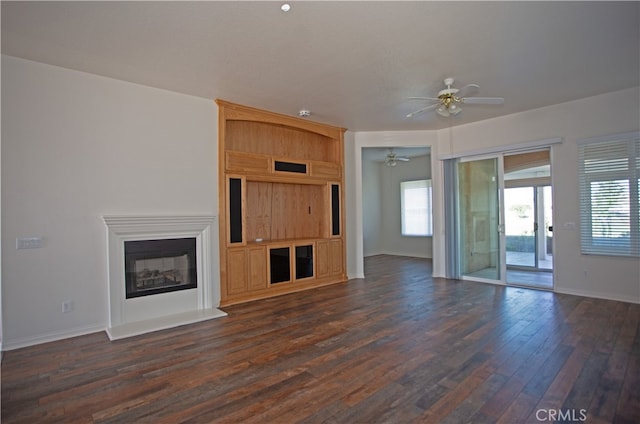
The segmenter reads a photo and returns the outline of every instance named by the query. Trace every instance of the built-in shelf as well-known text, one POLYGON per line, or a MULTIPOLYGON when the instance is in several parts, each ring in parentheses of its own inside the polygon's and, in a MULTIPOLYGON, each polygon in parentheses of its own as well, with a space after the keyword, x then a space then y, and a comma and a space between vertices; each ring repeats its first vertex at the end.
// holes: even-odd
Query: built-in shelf
POLYGON ((221 209, 220 228, 221 305, 227 305, 340 282, 346 280, 344 245, 344 210, 343 139, 344 129, 223 101, 216 99, 219 109, 219 204, 221 209))

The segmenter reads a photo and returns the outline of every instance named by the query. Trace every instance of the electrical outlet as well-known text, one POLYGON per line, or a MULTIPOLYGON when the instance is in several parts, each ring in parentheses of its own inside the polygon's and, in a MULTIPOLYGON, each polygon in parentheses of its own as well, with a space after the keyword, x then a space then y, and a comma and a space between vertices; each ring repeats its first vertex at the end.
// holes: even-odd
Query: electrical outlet
POLYGON ((73 311, 73 301, 71 300, 66 300, 62 302, 62 312, 64 313, 68 313, 72 311, 73 311))

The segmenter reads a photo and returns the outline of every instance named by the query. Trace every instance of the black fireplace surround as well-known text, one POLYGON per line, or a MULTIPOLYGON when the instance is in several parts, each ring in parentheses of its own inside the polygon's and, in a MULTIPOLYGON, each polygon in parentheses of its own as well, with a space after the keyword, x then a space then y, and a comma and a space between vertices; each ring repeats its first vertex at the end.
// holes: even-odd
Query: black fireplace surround
POLYGON ((195 288, 197 288, 196 238, 179 238, 177 239, 145 240, 124 242, 126 299, 195 288))

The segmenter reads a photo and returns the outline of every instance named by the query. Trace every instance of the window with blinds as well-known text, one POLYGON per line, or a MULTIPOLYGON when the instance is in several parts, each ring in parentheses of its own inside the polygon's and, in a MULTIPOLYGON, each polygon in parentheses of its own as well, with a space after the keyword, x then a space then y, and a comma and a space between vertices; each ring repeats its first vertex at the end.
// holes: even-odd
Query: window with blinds
POLYGON ((417 180, 411 181, 401 182, 401 230, 403 236, 431 236, 433 233, 432 220, 432 189, 431 180, 417 180))
POLYGON ((632 256, 640 257, 640 133, 632 133, 581 142, 579 146, 579 187, 581 222, 581 251, 585 254, 632 256))

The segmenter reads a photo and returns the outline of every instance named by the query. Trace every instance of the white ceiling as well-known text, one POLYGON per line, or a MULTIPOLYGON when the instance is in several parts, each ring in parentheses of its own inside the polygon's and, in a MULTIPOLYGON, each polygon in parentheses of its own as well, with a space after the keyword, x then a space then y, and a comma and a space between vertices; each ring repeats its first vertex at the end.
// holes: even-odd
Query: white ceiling
POLYGON ((310 119, 360 131, 436 129, 532 109, 640 85, 640 2, 362 2, 293 1, 291 12, 282 13, 279 2, 12 2, 2 1, 2 53, 210 99, 218 98, 295 116, 302 107, 313 111, 310 119), (467 105, 457 118, 442 118, 431 112, 407 120, 404 115, 425 105, 408 96, 435 96, 446 76, 456 77, 456 85, 480 84, 478 96, 498 96, 507 99, 502 106, 467 105))

